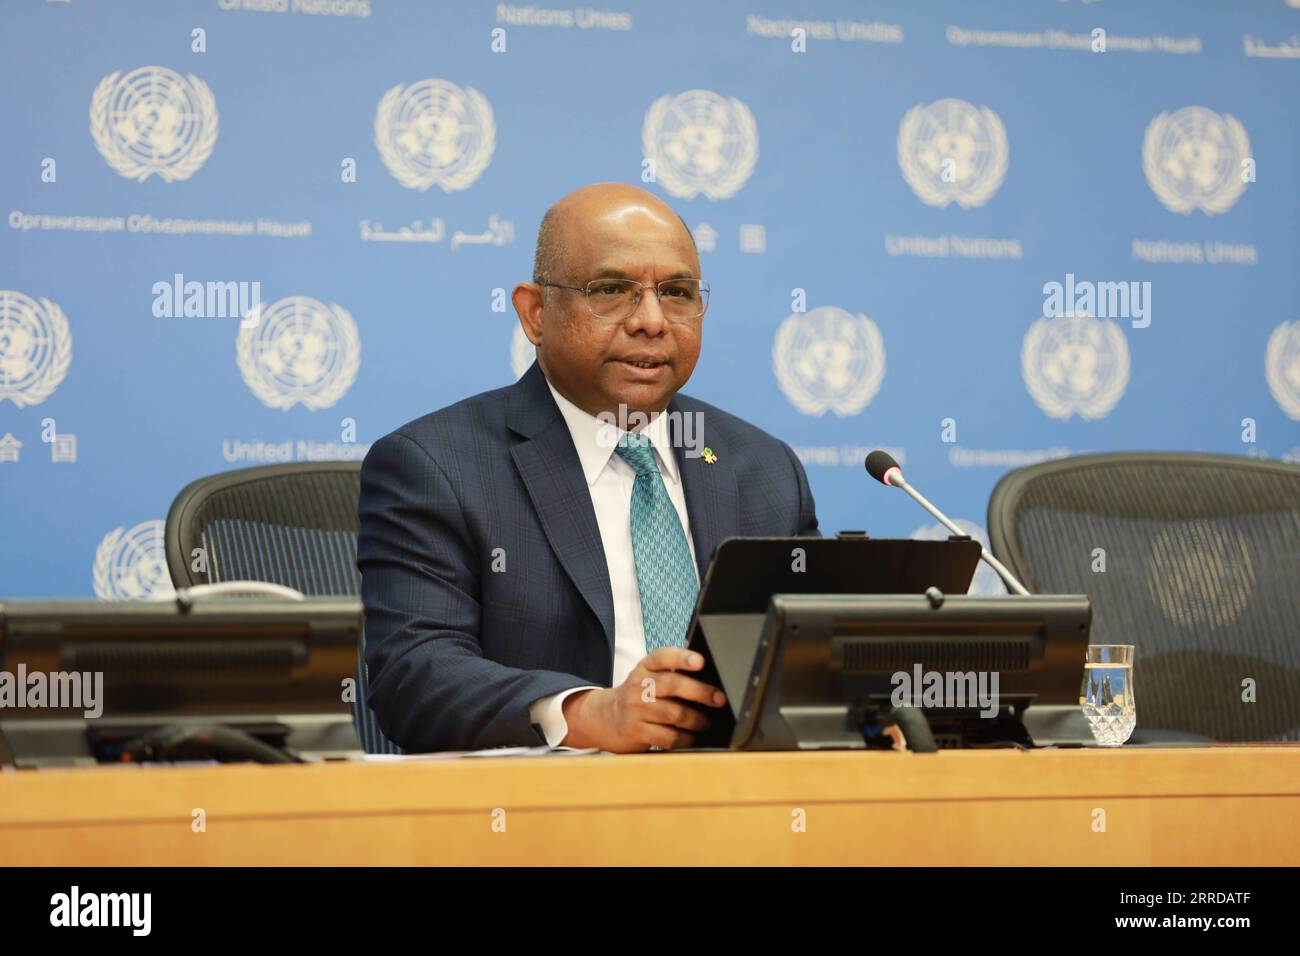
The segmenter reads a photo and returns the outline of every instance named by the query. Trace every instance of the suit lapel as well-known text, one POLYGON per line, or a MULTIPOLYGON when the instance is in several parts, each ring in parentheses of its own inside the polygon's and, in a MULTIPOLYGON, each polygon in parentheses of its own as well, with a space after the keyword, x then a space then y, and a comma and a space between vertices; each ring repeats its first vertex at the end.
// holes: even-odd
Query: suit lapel
POLYGON ((506 412, 507 426, 526 439, 512 447, 511 454, 550 544, 566 573, 598 618, 604 630, 612 662, 614 650, 614 611, 607 564, 589 491, 568 427, 553 399, 539 366, 535 362, 509 393, 506 412))
MULTIPOLYGON (((735 475, 725 449, 713 448, 719 457, 712 465, 702 457, 688 457, 682 434, 682 417, 692 413, 683 411, 675 399, 669 403, 668 410, 675 413, 669 420, 673 448, 682 482, 701 583, 714 551, 724 539, 739 534, 739 497, 735 475)), ((698 444, 705 441, 703 429, 698 432, 698 444)))
MULTIPOLYGON (((614 652, 614 610, 608 568, 590 493, 568 427, 553 399, 539 366, 535 362, 509 392, 506 411, 507 426, 524 439, 510 449, 513 459, 550 544, 565 571, 602 624, 612 661, 614 652)), ((718 459, 712 465, 700 457, 687 457, 681 419, 687 414, 674 399, 669 405, 669 432, 683 487, 694 550, 701 581, 717 545, 740 531, 740 500, 734 471, 726 448, 714 447, 718 459)))

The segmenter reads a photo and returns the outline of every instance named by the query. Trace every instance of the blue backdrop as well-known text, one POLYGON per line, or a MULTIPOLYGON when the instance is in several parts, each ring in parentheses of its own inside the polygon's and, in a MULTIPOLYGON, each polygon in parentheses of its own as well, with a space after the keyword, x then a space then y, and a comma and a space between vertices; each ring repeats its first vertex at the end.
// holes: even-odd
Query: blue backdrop
POLYGON ((1300 0, 1242 2, 625 3, 598 8, 371 0, 218 0, 154 3, 4 1, 0 6, 0 173, 5 221, 0 238, 0 594, 144 597, 166 588, 160 525, 175 492, 198 475, 269 461, 362 456, 369 442, 417 415, 512 380, 527 360, 507 293, 530 274, 536 224, 547 205, 585 182, 641 182, 673 204, 696 233, 714 293, 690 393, 743 415, 793 445, 806 463, 824 529, 865 528, 879 537, 930 533, 928 517, 866 477, 861 458, 872 446, 891 448, 919 487, 981 532, 989 489, 1011 466, 1067 453, 1151 447, 1300 458, 1300 196, 1300 0))

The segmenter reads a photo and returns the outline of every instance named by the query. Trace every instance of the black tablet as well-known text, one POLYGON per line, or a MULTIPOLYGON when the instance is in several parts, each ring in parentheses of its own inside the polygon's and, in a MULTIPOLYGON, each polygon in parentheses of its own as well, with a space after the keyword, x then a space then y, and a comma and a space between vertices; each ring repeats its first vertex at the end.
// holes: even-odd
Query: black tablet
POLYGON ((728 703, 722 708, 700 708, 710 719, 710 728, 696 736, 695 749, 728 748, 734 732, 736 717, 751 675, 758 639, 773 594, 922 594, 932 586, 948 594, 966 594, 979 561, 982 545, 971 539, 942 540, 882 539, 852 536, 835 538, 728 538, 716 549, 705 575, 689 632, 688 646, 704 655, 706 667, 692 676, 725 691, 728 703))

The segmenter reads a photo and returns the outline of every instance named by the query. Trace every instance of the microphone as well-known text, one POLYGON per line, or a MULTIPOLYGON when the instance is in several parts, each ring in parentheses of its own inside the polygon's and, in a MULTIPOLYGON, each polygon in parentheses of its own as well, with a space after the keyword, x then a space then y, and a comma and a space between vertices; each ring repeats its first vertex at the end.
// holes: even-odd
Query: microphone
MULTIPOLYGON (((884 450, 874 450, 866 457, 865 466, 868 473, 877 480, 888 486, 900 488, 955 535, 964 537, 968 536, 957 525, 908 483, 904 479, 900 468, 895 459, 884 450)), ((1029 595, 1028 590, 1004 565, 985 548, 981 547, 981 558, 994 569, 1012 592, 1018 595, 1029 595)))

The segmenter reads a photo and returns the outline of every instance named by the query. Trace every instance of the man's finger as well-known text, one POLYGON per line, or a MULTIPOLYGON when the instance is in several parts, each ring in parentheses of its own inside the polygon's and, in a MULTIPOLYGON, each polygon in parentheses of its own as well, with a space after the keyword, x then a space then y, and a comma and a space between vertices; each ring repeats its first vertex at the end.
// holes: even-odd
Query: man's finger
POLYGON ((699 711, 671 700, 663 700, 650 705, 644 713, 643 718, 646 722, 694 731, 702 731, 708 728, 709 724, 708 718, 699 711))
POLYGON ((697 652, 688 650, 684 648, 667 647, 657 649, 641 661, 641 665, 648 670, 657 672, 679 670, 700 670, 704 665, 704 657, 697 652))
POLYGON ((668 750, 692 746, 694 742, 693 734, 663 724, 644 724, 643 729, 643 742, 648 746, 658 747, 662 750, 668 750))
POLYGON ((708 706, 717 707, 725 703, 726 699, 722 691, 715 687, 680 673, 657 673, 652 679, 656 699, 674 698, 688 700, 708 706))

